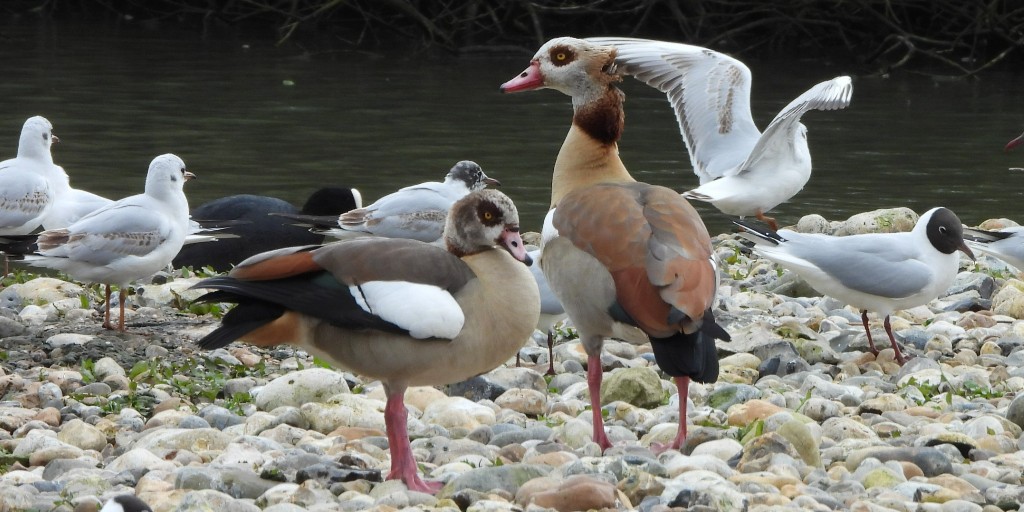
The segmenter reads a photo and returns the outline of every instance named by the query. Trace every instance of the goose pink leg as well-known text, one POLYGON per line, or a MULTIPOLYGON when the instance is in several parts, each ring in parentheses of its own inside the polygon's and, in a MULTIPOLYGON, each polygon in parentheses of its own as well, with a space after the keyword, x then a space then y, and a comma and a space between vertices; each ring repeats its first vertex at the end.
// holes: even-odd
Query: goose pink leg
POLYGON ((677 386, 679 402, 679 425, 676 437, 670 444, 652 443, 652 450, 656 453, 660 453, 669 450, 679 450, 684 445, 687 435, 687 400, 690 377, 675 377, 674 379, 677 386))
POLYGON ((436 493, 444 484, 440 482, 427 482, 420 478, 417 464, 412 453, 407 428, 407 418, 408 414, 404 404, 404 398, 405 386, 399 389, 385 388, 387 399, 384 416, 391 457, 391 470, 387 476, 388 480, 401 479, 410 490, 432 494, 436 493))
POLYGON ((601 447, 602 451, 606 450, 612 446, 612 444, 605 433, 601 411, 600 396, 602 380, 603 376, 600 358, 600 353, 588 355, 588 363, 587 376, 590 399, 592 410, 593 432, 593 440, 601 447))

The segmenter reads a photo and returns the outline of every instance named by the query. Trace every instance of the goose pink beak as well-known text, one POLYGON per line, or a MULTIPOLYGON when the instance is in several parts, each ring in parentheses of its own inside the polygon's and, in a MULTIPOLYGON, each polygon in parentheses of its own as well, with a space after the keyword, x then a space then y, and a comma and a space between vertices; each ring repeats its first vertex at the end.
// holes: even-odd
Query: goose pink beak
POLYGON ((1008 142, 1005 147, 1003 151, 1010 151, 1019 146, 1024 144, 1024 133, 1016 138, 1008 142))
POLYGON ((528 68, 516 77, 500 86, 501 93, 511 93, 532 90, 540 88, 544 86, 544 79, 540 72, 540 64, 538 60, 533 60, 528 68))
POLYGON ((523 262, 528 266, 532 264, 532 259, 528 254, 526 250, 525 245, 520 235, 518 227, 506 227, 499 239, 502 246, 506 248, 511 255, 518 260, 523 262))

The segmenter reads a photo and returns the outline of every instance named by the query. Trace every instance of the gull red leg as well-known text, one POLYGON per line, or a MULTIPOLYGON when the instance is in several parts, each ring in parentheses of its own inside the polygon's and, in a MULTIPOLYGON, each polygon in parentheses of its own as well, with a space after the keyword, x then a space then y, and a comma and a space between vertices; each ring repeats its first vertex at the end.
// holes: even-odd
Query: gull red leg
POLYGON ((876 356, 880 353, 874 344, 870 330, 868 318, 866 310, 862 310, 862 320, 863 324, 867 337, 869 345, 869 349, 872 354, 876 356))
POLYGON ((593 440, 601 447, 602 451, 606 450, 612 446, 612 444, 605 433, 601 411, 600 397, 601 385, 603 376, 600 358, 600 353, 588 355, 588 363, 587 376, 590 399, 592 410, 593 432, 593 440))
POLYGON ((384 416, 391 457, 391 470, 387 476, 388 480, 401 479, 410 490, 432 494, 437 492, 443 486, 443 482, 427 482, 421 479, 418 473, 418 468, 412 452, 407 429, 407 418, 408 414, 404 404, 405 385, 394 389, 386 385, 385 390, 387 397, 384 416))
POLYGON ((884 319, 883 325, 891 343, 891 345, 895 353, 895 357, 898 362, 901 366, 905 364, 906 360, 896 342, 893 335, 890 323, 890 319, 888 315, 884 319))
POLYGON ((766 216, 761 210, 757 210, 756 214, 756 218, 757 218, 763 222, 767 223, 772 231, 778 231, 778 225, 776 219, 771 217, 766 216))

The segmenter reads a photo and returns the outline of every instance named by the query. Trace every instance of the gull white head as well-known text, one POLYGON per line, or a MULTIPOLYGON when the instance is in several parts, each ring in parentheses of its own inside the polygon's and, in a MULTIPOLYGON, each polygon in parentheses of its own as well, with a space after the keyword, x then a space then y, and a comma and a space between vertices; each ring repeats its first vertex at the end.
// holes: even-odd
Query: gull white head
POLYGON ((145 194, 161 198, 169 192, 182 192, 185 181, 196 177, 195 175, 187 171, 184 161, 173 154, 168 153, 154 158, 149 167, 145 187, 145 194))
POLYGON ((52 156, 50 152, 52 144, 60 140, 52 134, 52 124, 45 118, 41 116, 35 116, 26 120, 23 126, 19 142, 18 153, 18 158, 26 158, 41 159, 52 164, 52 156))

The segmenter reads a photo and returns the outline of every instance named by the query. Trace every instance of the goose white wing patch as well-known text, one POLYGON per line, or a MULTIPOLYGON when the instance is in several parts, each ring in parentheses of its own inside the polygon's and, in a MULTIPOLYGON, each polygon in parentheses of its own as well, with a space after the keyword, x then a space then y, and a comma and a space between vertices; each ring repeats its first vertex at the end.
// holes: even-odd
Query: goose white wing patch
POLYGON ((464 312, 451 294, 445 290, 436 286, 400 281, 371 281, 354 286, 350 286, 350 290, 358 305, 368 312, 409 331, 411 337, 418 339, 435 338, 454 339, 461 331, 465 322, 464 312))
POLYGON ((557 208, 553 208, 548 211, 545 217, 542 230, 542 246, 549 242, 551 240, 559 236, 558 230, 554 227, 553 222, 554 214, 557 208))

